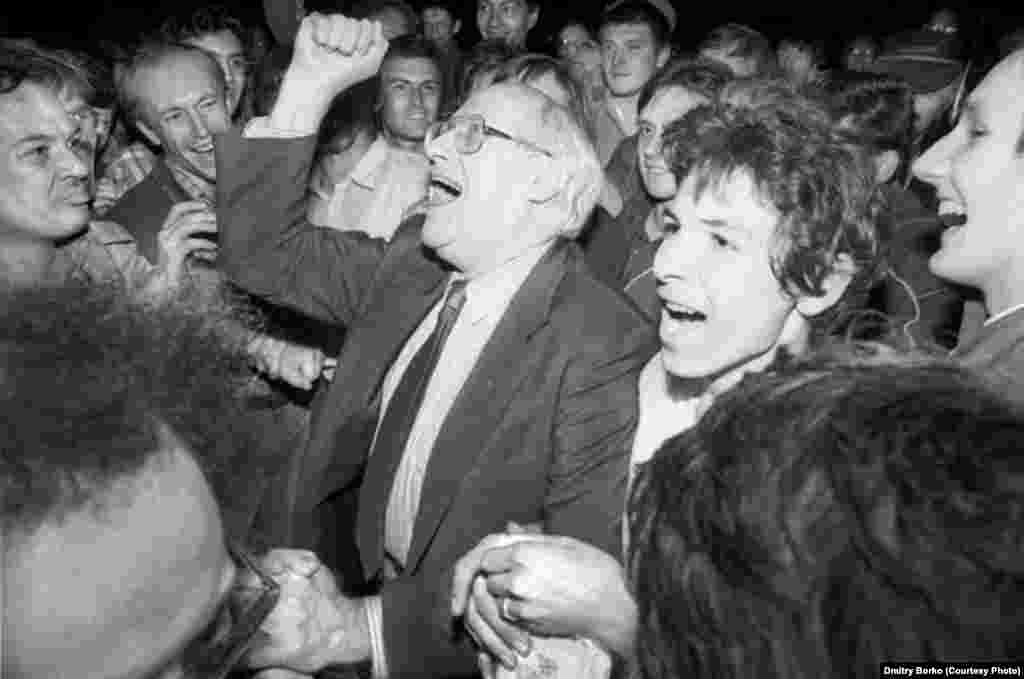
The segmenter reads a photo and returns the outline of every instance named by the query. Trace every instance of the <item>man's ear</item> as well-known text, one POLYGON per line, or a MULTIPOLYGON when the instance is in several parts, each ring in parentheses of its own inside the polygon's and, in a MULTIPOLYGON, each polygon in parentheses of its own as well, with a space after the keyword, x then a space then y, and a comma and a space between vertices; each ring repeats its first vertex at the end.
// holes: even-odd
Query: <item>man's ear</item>
POLYGON ((884 184, 892 180, 900 164, 900 155, 898 151, 890 149, 877 154, 874 158, 874 163, 876 171, 876 183, 880 184, 884 184))
POLYGON ((529 14, 527 22, 528 26, 527 31, 528 32, 534 28, 538 21, 539 17, 540 7, 535 7, 529 14))
POLYGON ((461 29, 462 25, 460 19, 456 19, 453 24, 452 35, 453 36, 457 35, 461 29))
POLYGON ((537 205, 549 202, 559 194, 564 192, 568 178, 568 174, 561 159, 551 159, 545 158, 544 162, 539 170, 534 176, 529 188, 528 200, 537 205))
POLYGON ((162 147, 162 144, 158 135, 145 123, 141 121, 136 121, 136 128, 143 136, 149 142, 158 147, 162 147))
POLYGON ((665 45, 659 49, 656 63, 658 70, 662 68, 671 56, 672 52, 672 48, 671 45, 665 45))
POLYGON ((851 258, 845 254, 837 256, 830 272, 822 283, 824 294, 818 296, 802 295, 798 298, 796 308, 803 317, 813 317, 833 307, 845 293, 857 270, 851 258))

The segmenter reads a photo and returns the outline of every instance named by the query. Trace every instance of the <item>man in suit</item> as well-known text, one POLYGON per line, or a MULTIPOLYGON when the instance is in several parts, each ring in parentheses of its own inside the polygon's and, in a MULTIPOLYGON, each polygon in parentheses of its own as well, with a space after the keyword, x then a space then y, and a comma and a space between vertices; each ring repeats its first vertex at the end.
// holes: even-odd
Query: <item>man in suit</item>
POLYGON ((235 282, 256 295, 349 328, 334 380, 319 397, 307 449, 294 460, 277 505, 266 513, 281 520, 275 543, 318 550, 329 567, 338 569, 347 555, 337 547, 344 534, 336 504, 361 477, 356 533, 363 575, 376 589, 368 597, 323 596, 311 585, 296 592, 266 626, 272 641, 251 656, 250 664, 312 672, 329 665, 371 662, 375 676, 457 676, 476 672, 472 648, 453 629, 449 609, 450 570, 455 561, 489 531, 502 530, 508 522, 533 523, 614 550, 636 415, 636 382, 639 369, 654 351, 652 331, 634 307, 591 275, 571 238, 578 232, 600 193, 601 168, 591 145, 567 112, 533 89, 507 83, 475 93, 451 120, 433 128, 424 147, 432 163, 427 213, 404 223, 390 243, 360 234, 313 227, 304 221, 302 199, 321 118, 336 94, 375 73, 387 48, 378 24, 312 14, 303 21, 278 100, 269 118, 251 122, 243 138, 231 133, 218 139, 218 211, 223 267, 235 282))

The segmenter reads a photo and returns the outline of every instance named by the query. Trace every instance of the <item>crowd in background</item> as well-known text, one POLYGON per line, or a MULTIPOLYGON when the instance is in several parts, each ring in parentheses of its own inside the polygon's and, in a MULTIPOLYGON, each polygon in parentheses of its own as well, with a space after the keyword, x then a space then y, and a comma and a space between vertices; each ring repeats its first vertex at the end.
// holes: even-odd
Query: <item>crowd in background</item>
POLYGON ((4 675, 16 677, 341 677, 876 677, 881 662, 1020 661, 1023 656, 1024 397, 1024 28, 1010 27, 996 45, 966 44, 954 12, 940 9, 913 30, 859 36, 842 46, 765 35, 742 22, 722 24, 694 44, 681 44, 679 9, 668 0, 614 0, 597 20, 570 18, 538 52, 526 49, 545 7, 539 0, 477 0, 478 44, 464 44, 469 18, 447 0, 363 0, 309 8, 300 0, 267 0, 265 22, 249 23, 219 5, 200 8, 87 54, 19 36, 0 36, 0 496, 4 675))

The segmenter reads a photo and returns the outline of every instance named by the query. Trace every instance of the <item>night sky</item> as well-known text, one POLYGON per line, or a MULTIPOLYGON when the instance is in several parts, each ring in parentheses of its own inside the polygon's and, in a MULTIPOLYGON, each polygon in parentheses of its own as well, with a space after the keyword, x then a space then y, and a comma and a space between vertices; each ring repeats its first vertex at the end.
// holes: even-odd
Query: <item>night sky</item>
MULTIPOLYGON (((703 0, 691 1, 673 0, 680 17, 678 40, 685 47, 693 44, 712 27, 726 21, 740 21, 759 29, 775 40, 785 37, 823 40, 833 52, 854 35, 866 33, 879 37, 894 31, 919 26, 939 7, 950 7, 957 11, 968 43, 983 47, 993 45, 998 36, 1015 26, 1024 25, 1024 2, 1004 3, 990 1, 979 6, 965 1, 918 0, 785 0, 750 2, 703 0)), ((17 14, 0 17, 0 22, 8 21, 8 34, 21 35, 32 34, 50 43, 66 42, 68 46, 87 47, 101 38, 115 40, 147 26, 169 13, 202 4, 193 0, 157 0, 149 2, 122 0, 95 0, 79 4, 21 2, 17 14)), ((603 0, 541 0, 543 6, 541 24, 535 32, 538 39, 536 47, 544 45, 540 38, 553 32, 570 14, 584 12, 595 18, 603 0)), ((475 42, 474 14, 475 0, 462 0, 464 22, 467 26, 463 36, 467 43, 475 42)), ((262 13, 261 0, 227 0, 226 4, 237 7, 247 16, 258 19, 262 13)))

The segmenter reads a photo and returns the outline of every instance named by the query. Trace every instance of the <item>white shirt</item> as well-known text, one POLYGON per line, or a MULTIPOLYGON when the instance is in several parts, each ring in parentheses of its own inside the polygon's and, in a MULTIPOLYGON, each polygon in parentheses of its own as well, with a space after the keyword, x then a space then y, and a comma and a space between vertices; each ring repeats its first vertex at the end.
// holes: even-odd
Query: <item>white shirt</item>
MULTIPOLYGON (((494 271, 468 281, 466 289, 466 302, 447 339, 426 389, 423 402, 414 422, 393 484, 385 521, 385 549, 396 562, 404 564, 408 553, 419 505, 421 491, 434 443, 452 406, 512 299, 532 270, 552 245, 548 243, 532 249, 494 271)), ((416 329, 389 370, 382 386, 382 414, 409 364, 434 330, 444 301, 443 296, 416 329)), ((380 596, 365 599, 371 639, 373 675, 376 679, 388 677, 387 661, 383 641, 383 622, 380 596)))
MULTIPOLYGON (((530 250, 496 270, 468 281, 466 288, 466 302, 447 339, 427 387, 420 410, 413 424, 392 488, 385 525, 385 547, 389 555, 404 566, 418 509, 420 492, 434 443, 451 407, 511 300, 534 267, 549 248, 550 243, 530 250)), ((430 311, 409 339, 385 377, 382 388, 381 414, 385 409, 413 358, 434 330, 444 301, 444 297, 430 311)))
POLYGON ((389 240, 412 208, 425 198, 429 179, 429 160, 424 154, 394 147, 383 136, 379 136, 347 177, 336 184, 329 195, 314 190, 315 198, 310 202, 309 219, 315 224, 341 230, 358 230, 375 237, 389 240))

